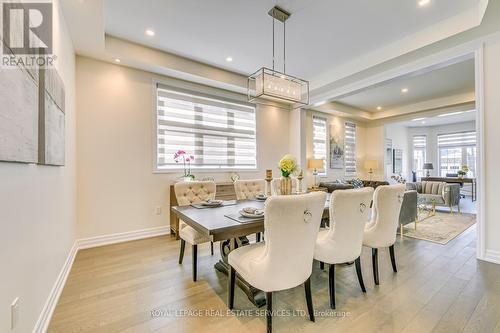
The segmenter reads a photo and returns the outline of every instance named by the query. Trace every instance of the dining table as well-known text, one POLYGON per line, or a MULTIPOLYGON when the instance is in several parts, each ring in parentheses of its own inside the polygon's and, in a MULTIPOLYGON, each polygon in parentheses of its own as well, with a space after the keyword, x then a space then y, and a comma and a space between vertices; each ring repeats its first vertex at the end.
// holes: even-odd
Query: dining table
MULTIPOLYGON (((199 232, 211 238, 213 242, 221 242, 219 247, 221 257, 214 267, 223 274, 227 275, 229 270, 228 257, 229 253, 239 247, 250 245, 250 242, 247 236, 264 231, 264 222, 265 216, 248 218, 241 216, 239 212, 244 208, 250 207, 263 210, 265 206, 265 200, 250 199, 248 200, 232 200, 224 201, 221 206, 214 207, 202 206, 198 204, 183 206, 174 206, 170 209, 179 219, 199 232)), ((266 304, 265 293, 253 287, 247 282, 237 275, 236 278, 236 283, 246 294, 251 302, 258 307, 260 307, 266 304)), ((331 194, 327 193, 322 219, 328 218, 331 194)))

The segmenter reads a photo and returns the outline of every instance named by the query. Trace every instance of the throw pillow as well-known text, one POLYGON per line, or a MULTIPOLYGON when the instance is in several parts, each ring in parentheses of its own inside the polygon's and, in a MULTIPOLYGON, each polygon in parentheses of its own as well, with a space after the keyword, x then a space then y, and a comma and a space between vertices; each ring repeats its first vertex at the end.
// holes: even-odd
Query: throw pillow
POLYGON ((353 179, 352 182, 351 182, 354 188, 363 188, 363 181, 359 179, 353 179))

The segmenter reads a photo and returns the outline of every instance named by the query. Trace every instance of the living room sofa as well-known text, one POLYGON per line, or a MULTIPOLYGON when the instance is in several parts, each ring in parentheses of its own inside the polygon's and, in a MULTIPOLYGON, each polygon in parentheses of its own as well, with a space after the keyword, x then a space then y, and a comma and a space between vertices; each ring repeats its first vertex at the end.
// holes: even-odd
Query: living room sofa
POLYGON ((413 190, 417 191, 419 199, 421 198, 425 203, 434 205, 439 206, 444 206, 449 208, 451 213, 453 213, 453 207, 458 206, 458 212, 460 213, 460 184, 451 184, 443 182, 423 181, 422 182, 408 183, 406 184, 407 190, 413 190))
MULTIPOLYGON (((353 189, 354 187, 352 183, 352 179, 344 183, 340 183, 335 181, 321 182, 320 181, 319 187, 322 187, 327 188, 329 193, 331 193, 336 190, 338 190, 353 189)), ((363 187, 373 187, 375 190, 378 186, 385 185, 389 185, 389 183, 385 181, 376 181, 362 180, 363 184, 363 187)))

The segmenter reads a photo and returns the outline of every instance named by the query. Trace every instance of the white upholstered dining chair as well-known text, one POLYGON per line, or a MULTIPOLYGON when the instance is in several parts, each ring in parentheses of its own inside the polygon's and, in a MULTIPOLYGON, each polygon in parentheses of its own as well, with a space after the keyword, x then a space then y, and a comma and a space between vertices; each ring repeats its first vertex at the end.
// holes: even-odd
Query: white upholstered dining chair
MULTIPOLYGON (((179 182, 174 185, 174 189, 177 200, 179 206, 186 206, 208 200, 209 199, 215 199, 216 189, 216 184, 212 181, 189 181, 187 182, 179 182)), ((192 245, 192 271, 193 281, 197 281, 197 246, 200 244, 210 242, 211 248, 211 253, 213 256, 213 243, 211 238, 199 232, 181 220, 179 222, 179 237, 181 238, 181 242, 179 260, 179 264, 182 264, 186 242, 192 245)))
POLYGON ((327 193, 318 192, 303 195, 275 196, 268 199, 265 204, 264 228, 266 235, 266 241, 238 248, 229 253, 228 260, 230 266, 229 281, 228 308, 233 309, 234 303, 235 274, 237 274, 251 285, 266 292, 267 312, 266 312, 268 332, 272 331, 272 302, 273 292, 293 288, 304 283, 307 304, 310 320, 314 322, 314 316, 310 284, 314 248, 324 208, 327 193))
POLYGON ((386 185, 377 187, 374 194, 373 205, 373 209, 371 221, 365 227, 363 239, 363 245, 372 248, 372 264, 375 285, 379 285, 378 262, 378 249, 388 247, 389 249, 393 271, 397 272, 394 247, 399 219, 405 188, 405 184, 398 184, 396 185, 386 185))
POLYGON ((334 277, 335 269, 335 264, 340 264, 355 261, 356 271, 361 289, 366 292, 362 277, 360 257, 362 249, 364 228, 368 219, 369 209, 373 195, 373 188, 367 187, 368 188, 337 191, 333 192, 331 197, 329 210, 330 218, 330 229, 320 229, 316 243, 314 258, 320 262, 329 264, 329 281, 330 307, 335 310, 335 281, 334 277))
MULTIPOLYGON (((271 185, 272 195, 281 195, 281 180, 280 178, 276 178, 271 181, 271 185)), ((297 191, 298 187, 298 179, 293 177, 291 177, 292 193, 294 193, 297 191)))
POLYGON ((240 200, 253 199, 259 194, 265 194, 266 187, 265 180, 261 179, 255 179, 251 180, 237 180, 234 182, 234 186, 237 199, 240 200))
MULTIPOLYGON (((266 184, 265 180, 261 179, 255 179, 251 180, 236 180, 234 183, 234 187, 237 200, 249 200, 254 199, 259 194, 266 194, 266 184)), ((261 237, 261 233, 259 231, 256 235, 256 242, 260 242, 261 237)))

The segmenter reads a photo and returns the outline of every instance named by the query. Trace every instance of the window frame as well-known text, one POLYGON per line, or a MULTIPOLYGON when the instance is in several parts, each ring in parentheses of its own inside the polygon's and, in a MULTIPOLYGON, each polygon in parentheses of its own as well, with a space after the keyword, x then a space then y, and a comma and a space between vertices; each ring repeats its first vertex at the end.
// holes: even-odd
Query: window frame
POLYGON ((423 163, 426 163, 427 155, 427 135, 417 134, 412 136, 412 147, 413 151, 412 158, 412 169, 415 171, 417 179, 419 177, 425 177, 425 170, 420 170, 416 168, 415 163, 415 152, 418 151, 422 151, 423 153, 423 163), (416 138, 419 137, 424 138, 424 143, 425 141, 424 147, 416 147, 415 144, 415 138, 416 138), (418 173, 421 172, 421 175, 418 173))
POLYGON ((471 131, 466 131, 445 133, 441 133, 437 134, 437 138, 436 139, 437 143, 438 167, 438 172, 441 177, 446 177, 441 175, 441 159, 442 155, 441 150, 444 149, 461 149, 461 165, 467 165, 467 148, 476 148, 475 155, 474 161, 475 160, 473 169, 469 167, 471 173, 472 171, 472 177, 477 177, 477 135, 477 131, 473 130, 471 131), (474 144, 456 145, 439 145, 439 136, 453 135, 464 134, 472 134, 473 132, 475 139, 474 144))
POLYGON ((158 161, 158 108, 158 87, 180 93, 190 94, 198 97, 207 98, 230 103, 247 106, 254 108, 255 116, 255 152, 256 160, 255 167, 251 168, 191 168, 191 173, 225 173, 230 172, 247 173, 245 172, 254 173, 259 169, 259 151, 258 142, 259 133, 258 129, 259 117, 258 106, 254 103, 247 102, 244 95, 222 91, 216 88, 209 87, 193 84, 173 81, 175 82, 153 79, 152 82, 152 138, 153 142, 152 147, 152 160, 153 158, 152 171, 155 174, 169 174, 182 172, 184 169, 180 164, 178 168, 159 168, 158 161))
POLYGON ((328 147, 329 143, 328 136, 328 119, 325 117, 320 116, 316 115, 312 115, 312 130, 313 158, 316 160, 317 156, 314 151, 314 120, 315 118, 325 122, 325 148, 323 164, 323 171, 322 173, 319 169, 318 172, 318 177, 327 177, 328 173, 328 163, 327 159, 328 155, 328 147))

